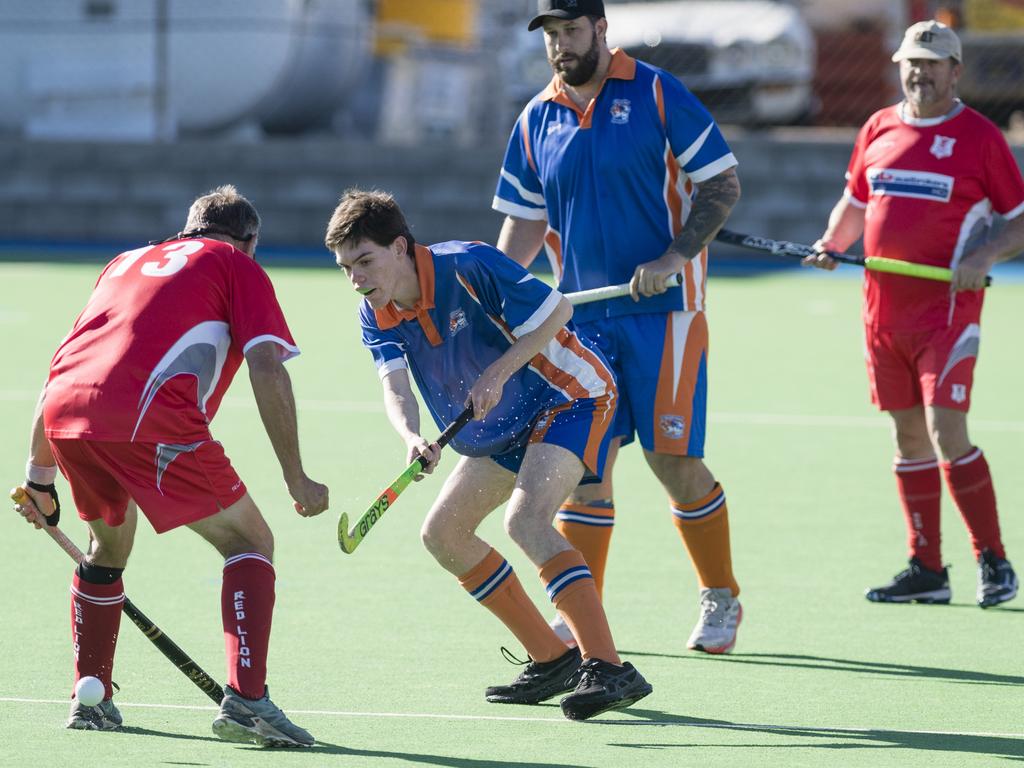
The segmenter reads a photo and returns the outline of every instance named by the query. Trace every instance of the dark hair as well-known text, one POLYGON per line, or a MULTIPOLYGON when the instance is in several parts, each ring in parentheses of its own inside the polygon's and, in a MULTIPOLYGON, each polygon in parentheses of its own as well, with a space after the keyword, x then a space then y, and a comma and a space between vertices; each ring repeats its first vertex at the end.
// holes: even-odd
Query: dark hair
POLYGON ((354 245, 367 239, 380 246, 388 246, 399 236, 406 238, 408 251, 412 253, 415 242, 401 209, 391 194, 378 190, 369 191, 351 187, 344 192, 329 221, 325 238, 325 246, 332 251, 347 245, 354 245))
POLYGON ((210 234, 217 234, 230 237, 241 242, 248 242, 258 235, 261 223, 259 215, 252 203, 242 196, 233 185, 225 184, 198 198, 191 205, 184 230, 180 233, 178 237, 195 237, 210 234))

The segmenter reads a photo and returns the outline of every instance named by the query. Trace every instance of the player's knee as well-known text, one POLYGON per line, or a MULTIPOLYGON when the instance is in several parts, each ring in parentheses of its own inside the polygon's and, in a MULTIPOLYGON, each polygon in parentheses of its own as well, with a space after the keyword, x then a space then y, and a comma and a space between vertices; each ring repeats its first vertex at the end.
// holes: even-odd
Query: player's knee
POLYGON ((534 540, 539 527, 538 518, 525 507, 516 507, 507 509, 504 521, 504 528, 511 539, 522 548, 534 540))
POLYGON ((122 541, 104 542, 97 539, 93 542, 90 553, 87 559, 89 563, 103 567, 121 569, 126 568, 132 545, 132 541, 120 542, 122 541))
POLYGON ((421 527, 420 536, 422 542, 424 546, 436 559, 440 559, 446 555, 450 549, 450 545, 448 541, 448 532, 436 517, 428 516, 421 527))

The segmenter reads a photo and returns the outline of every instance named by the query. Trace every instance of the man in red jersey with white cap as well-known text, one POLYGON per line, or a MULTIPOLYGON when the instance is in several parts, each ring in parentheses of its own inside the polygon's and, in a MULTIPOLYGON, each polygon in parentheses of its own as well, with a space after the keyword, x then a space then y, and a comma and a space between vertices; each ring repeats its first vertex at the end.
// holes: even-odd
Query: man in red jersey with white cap
POLYGON ((816 247, 820 254, 805 263, 832 270, 836 264, 824 251, 844 251, 863 235, 866 254, 953 269, 952 284, 876 272, 865 272, 864 307, 867 364, 873 402, 893 418, 896 449, 894 469, 908 530, 910 564, 887 585, 867 590, 866 598, 875 602, 949 603, 951 592, 940 549, 940 504, 942 475, 968 528, 978 567, 977 603, 984 609, 1014 598, 1019 583, 1003 548, 992 478, 983 453, 968 437, 967 415, 980 336, 984 281, 992 266, 1024 251, 1024 179, 998 127, 956 98, 956 87, 963 65, 962 48, 956 32, 936 20, 912 24, 892 59, 898 63, 905 100, 875 113, 860 130, 848 169, 846 189, 816 247), (993 235, 993 213, 1008 221, 999 235, 993 235))

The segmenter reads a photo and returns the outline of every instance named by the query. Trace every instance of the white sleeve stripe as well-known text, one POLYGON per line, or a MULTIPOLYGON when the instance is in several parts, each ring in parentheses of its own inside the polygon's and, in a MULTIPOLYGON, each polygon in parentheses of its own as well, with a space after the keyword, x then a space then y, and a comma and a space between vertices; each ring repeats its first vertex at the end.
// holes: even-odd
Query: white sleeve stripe
POLYGON ((855 207, 862 209, 866 209, 867 203, 861 201, 852 195, 849 190, 845 190, 843 195, 846 200, 855 207))
POLYGON ((265 334, 253 338, 244 345, 243 351, 243 355, 247 353, 253 346, 267 341, 271 341, 277 344, 285 350, 285 354, 281 358, 282 363, 301 354, 300 349, 296 346, 288 343, 279 337, 269 334, 265 334))
POLYGON ((377 370, 378 375, 381 380, 389 374, 395 371, 408 368, 407 361, 403 358, 395 358, 380 365, 377 370))
POLYGON ((687 172, 691 180, 696 184, 700 184, 730 168, 739 164, 734 155, 730 152, 717 160, 699 169, 692 172, 687 172))
POLYGON ((525 321, 520 325, 512 330, 513 335, 518 338, 538 328, 543 322, 549 318, 560 302, 562 298, 562 294, 554 289, 539 308, 525 321))
POLYGON ((714 124, 711 122, 699 137, 685 150, 681 154, 677 156, 677 160, 682 168, 698 153, 706 141, 714 124))
POLYGON ((546 221, 547 217, 545 208, 531 208, 514 203, 495 196, 492 202, 492 209, 505 214, 528 220, 542 220, 546 221))
POLYGON ((1012 220, 1024 213, 1024 201, 1022 203, 1010 211, 1002 215, 1004 219, 1008 220, 1012 220))
POLYGON ((500 173, 501 177, 511 184, 525 201, 542 206, 546 203, 542 194, 529 191, 522 184, 519 179, 503 168, 500 173))

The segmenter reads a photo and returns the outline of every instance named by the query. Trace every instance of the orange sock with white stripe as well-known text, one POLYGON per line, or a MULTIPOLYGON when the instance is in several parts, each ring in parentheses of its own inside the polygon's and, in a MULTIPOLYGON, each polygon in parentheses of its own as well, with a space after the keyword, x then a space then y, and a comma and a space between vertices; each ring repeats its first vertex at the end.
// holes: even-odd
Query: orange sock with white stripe
POLYGON ((602 597, 605 571, 614 523, 615 511, 614 502, 610 499, 581 504, 565 503, 556 514, 555 526, 559 533, 577 550, 582 554, 587 565, 590 569, 599 598, 602 597))
POLYGON ((492 612, 516 637, 533 660, 539 662, 551 661, 565 654, 568 649, 547 623, 535 605, 526 594, 511 566, 493 547, 483 560, 459 578, 460 585, 482 605, 492 612))
POLYGON ((701 588, 729 588, 734 598, 739 595, 739 586, 735 579, 732 568, 728 513, 724 491, 717 482, 711 492, 703 498, 684 504, 673 501, 671 507, 674 523, 680 534, 697 574, 701 588))
POLYGON ((616 664, 621 664, 593 578, 582 554, 575 550, 567 550, 556 555, 541 566, 540 575, 550 599, 563 618, 577 640, 579 648, 584 659, 596 658, 616 664))

